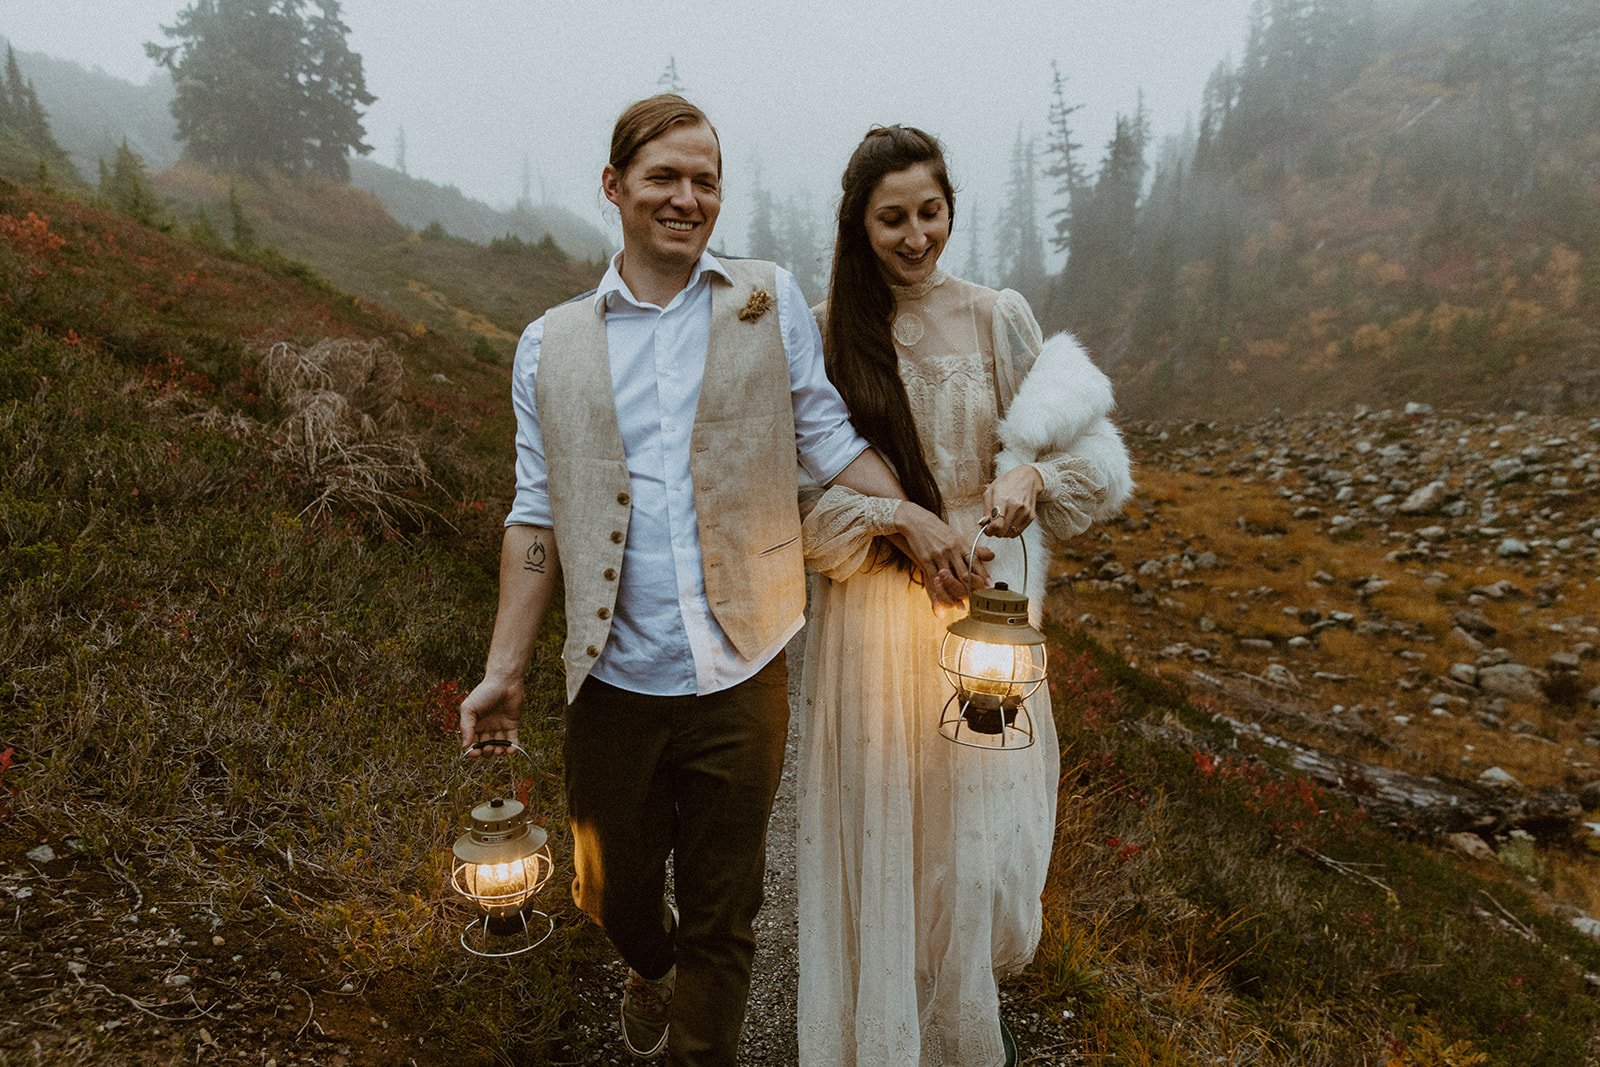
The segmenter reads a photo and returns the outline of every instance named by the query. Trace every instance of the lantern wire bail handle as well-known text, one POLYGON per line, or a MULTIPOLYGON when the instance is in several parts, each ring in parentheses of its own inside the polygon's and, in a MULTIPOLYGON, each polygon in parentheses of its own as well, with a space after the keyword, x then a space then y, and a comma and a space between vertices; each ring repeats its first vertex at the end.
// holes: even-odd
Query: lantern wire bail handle
MULTIPOLYGON (((996 516, 991 514, 980 518, 978 523, 979 529, 965 558, 968 568, 968 585, 969 597, 976 592, 972 582, 974 556, 979 542, 985 535, 992 536, 987 528, 996 516)), ((1028 585, 1029 561, 1026 539, 1019 536, 1015 539, 1020 542, 1023 558, 1023 576, 1022 589, 1025 593, 1028 585)), ((1027 742, 1019 747, 1026 748, 1034 744, 1031 726, 1027 732, 1027 742)), ((944 734, 948 739, 960 744, 972 744, 955 736, 944 734)), ((959 686, 949 699, 952 704, 960 699, 959 686)), ((942 718, 941 723, 941 733, 943 733, 944 722, 942 718)))
MULTIPOLYGON (((554 919, 548 913, 535 909, 523 914, 524 931, 529 930, 527 919, 530 914, 544 919, 549 927, 535 940, 518 948, 502 952, 489 952, 474 947, 469 941, 469 935, 475 929, 482 927, 484 937, 488 934, 488 917, 475 918, 462 932, 459 939, 462 948, 474 955, 484 958, 505 958, 520 955, 537 947, 550 937, 554 930, 554 919)), ((458 775, 463 764, 489 749, 496 749, 523 756, 531 771, 534 767, 533 758, 529 752, 514 742, 500 738, 478 740, 462 751, 455 761, 458 775)), ((513 771, 507 796, 514 797, 516 790, 516 779, 513 771)), ((449 792, 448 785, 445 794, 449 792)))
MULTIPOLYGON (((973 562, 978 543, 988 533, 987 528, 994 516, 984 516, 978 521, 979 529, 965 558, 968 570, 968 583, 969 594, 975 591, 972 584, 973 568, 973 562)), ((1025 594, 1028 587, 1029 563, 1026 540, 1019 535, 1016 539, 1021 544, 1023 559, 1023 573, 1022 590, 1025 594)))
MULTIPOLYGON (((498 749, 522 756, 532 770, 534 764, 531 754, 514 742, 500 738, 493 738, 476 741, 462 751, 457 761, 457 765, 476 756, 488 749, 498 749)), ((511 781, 512 789, 510 795, 515 793, 515 777, 511 781)))

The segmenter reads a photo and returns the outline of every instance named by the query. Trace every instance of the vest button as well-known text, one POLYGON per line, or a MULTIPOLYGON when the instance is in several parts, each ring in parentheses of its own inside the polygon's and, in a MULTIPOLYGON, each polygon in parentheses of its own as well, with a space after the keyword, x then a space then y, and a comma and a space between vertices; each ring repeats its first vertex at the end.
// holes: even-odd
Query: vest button
POLYGON ((617 501, 619 505, 627 506, 631 501, 630 493, 622 492, 617 495, 617 501))
POLYGON ((603 573, 603 578, 608 581, 614 581, 617 577, 617 571, 613 568, 607 567, 603 573))
POLYGON ((610 608, 602 607, 597 610, 598 618, 605 620, 610 618, 612 614, 610 608))
POLYGON ((612 543, 621 544, 624 539, 624 534, 620 531, 613 531, 610 536, 612 543))
POLYGON ((591 657, 596 657, 599 655, 599 651, 598 647, 594 645, 589 645, 586 650, 586 654, 591 657))

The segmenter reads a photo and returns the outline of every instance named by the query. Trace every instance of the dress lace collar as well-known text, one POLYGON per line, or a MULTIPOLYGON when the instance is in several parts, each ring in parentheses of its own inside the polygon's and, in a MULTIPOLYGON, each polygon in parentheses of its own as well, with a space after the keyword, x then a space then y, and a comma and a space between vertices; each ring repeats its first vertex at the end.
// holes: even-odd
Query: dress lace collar
POLYGON ((926 279, 913 285, 905 286, 890 285, 891 293, 896 301, 922 298, 947 280, 948 275, 944 270, 936 268, 926 279))

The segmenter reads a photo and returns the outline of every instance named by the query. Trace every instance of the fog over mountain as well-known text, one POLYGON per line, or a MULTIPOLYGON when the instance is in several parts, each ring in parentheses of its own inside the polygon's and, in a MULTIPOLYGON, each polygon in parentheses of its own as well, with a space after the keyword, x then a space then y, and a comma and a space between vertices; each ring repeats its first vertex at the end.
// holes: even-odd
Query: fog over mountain
MULTIPOLYGON (((1003 0, 983 4, 950 2, 786 5, 718 0, 686 10, 627 0, 605 5, 487 0, 469 6, 408 0, 345 0, 341 10, 377 101, 365 115, 372 159, 392 166, 403 127, 406 170, 500 206, 521 196, 525 161, 532 198, 554 200, 590 219, 601 218, 596 189, 613 118, 629 101, 656 91, 670 62, 685 92, 707 109, 721 131, 727 164, 726 204, 718 242, 737 252, 749 223, 749 192, 758 166, 766 188, 808 203, 818 219, 831 210, 843 161, 862 132, 874 123, 912 122, 944 137, 963 193, 962 207, 992 214, 1001 199, 1019 126, 1026 136, 1042 133, 1049 102, 1052 59, 1060 63, 1088 163, 1103 154, 1117 112, 1132 112, 1142 91, 1157 135, 1179 130, 1194 109, 1207 74, 1224 55, 1239 53, 1250 0, 1003 0)), ((184 0, 0 0, 0 31, 21 50, 50 53, 142 84, 157 73, 141 47, 173 21, 184 0)), ((959 232, 952 252, 961 257, 965 239, 959 232)))

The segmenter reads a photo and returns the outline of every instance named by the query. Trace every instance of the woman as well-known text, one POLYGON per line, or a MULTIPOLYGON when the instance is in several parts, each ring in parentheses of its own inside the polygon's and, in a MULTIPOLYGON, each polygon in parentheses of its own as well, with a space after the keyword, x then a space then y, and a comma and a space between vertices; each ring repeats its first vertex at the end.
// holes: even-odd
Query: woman
POLYGON ((1037 743, 1022 751, 989 751, 952 744, 937 733, 938 716, 952 690, 938 667, 939 646, 951 617, 931 610, 922 585, 950 579, 915 574, 892 540, 939 515, 970 542, 987 516, 992 577, 1021 588, 1023 542, 1028 543, 1028 594, 1037 616, 1048 567, 1039 526, 1058 541, 1117 511, 1130 489, 1127 453, 1109 420, 1110 384, 1065 334, 1045 343, 1025 299, 950 277, 937 268, 953 219, 954 197, 938 141, 917 129, 890 127, 869 131, 846 168, 829 302, 820 309, 828 370, 861 432, 897 469, 908 501, 867 498, 840 487, 806 493, 805 543, 809 566, 820 573, 805 661, 798 848, 801 1062, 816 1065, 952 1065, 992 1067, 1015 1061, 1015 1048, 999 1017, 996 979, 1028 963, 1040 939, 1042 894, 1055 820, 1058 750, 1047 690, 1029 700, 1037 743))

